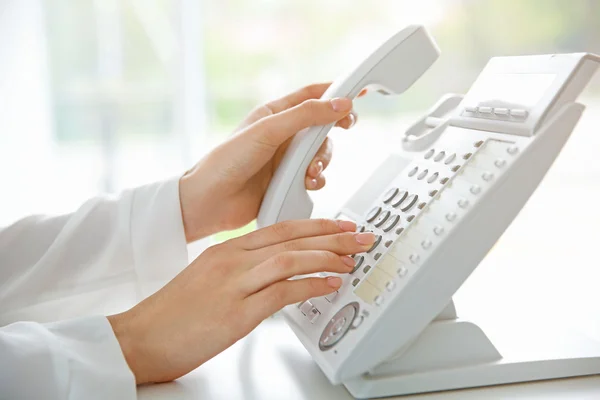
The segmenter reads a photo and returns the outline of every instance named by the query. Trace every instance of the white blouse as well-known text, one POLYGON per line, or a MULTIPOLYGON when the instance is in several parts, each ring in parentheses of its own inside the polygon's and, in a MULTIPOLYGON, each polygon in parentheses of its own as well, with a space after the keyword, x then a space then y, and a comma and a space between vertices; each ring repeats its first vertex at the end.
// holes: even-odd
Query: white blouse
POLYGON ((135 378, 129 369, 108 321, 104 316, 132 305, 159 289, 188 264, 187 251, 180 208, 178 178, 125 191, 116 198, 98 197, 90 200, 72 214, 55 217, 31 216, 0 230, 0 399, 136 399, 135 378))

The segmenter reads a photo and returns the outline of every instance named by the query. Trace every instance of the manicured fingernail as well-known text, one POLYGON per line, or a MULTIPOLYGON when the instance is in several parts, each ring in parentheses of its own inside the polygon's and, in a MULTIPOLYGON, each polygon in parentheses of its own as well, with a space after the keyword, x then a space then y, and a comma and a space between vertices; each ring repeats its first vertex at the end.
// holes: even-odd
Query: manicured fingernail
POLYGON ((351 112, 348 116, 348 117, 350 120, 350 124, 348 128, 348 129, 354 126, 356 122, 357 118, 356 114, 353 112, 351 112))
POLYGON ((357 226, 356 225, 354 222, 345 220, 338 220, 337 223, 341 230, 347 232, 352 232, 356 231, 357 226))
POLYGON ((330 100, 330 102, 334 111, 338 112, 342 112, 350 110, 352 106, 352 102, 350 99, 346 98, 335 98, 330 100))
POLYGON ((362 233, 357 233, 355 236, 356 241, 360 244, 363 245, 371 245, 373 244, 375 240, 375 236, 373 233, 369 232, 366 232, 362 233))
POLYGON ((352 258, 348 256, 342 256, 340 257, 344 264, 346 264, 349 268, 353 268, 356 264, 356 261, 352 258))
POLYGON ((328 286, 329 286, 336 289, 340 287, 342 283, 342 279, 338 277, 335 277, 331 276, 327 278, 327 282, 328 286))
POLYGON ((311 175, 315 177, 316 177, 323 171, 324 167, 323 163, 321 161, 317 161, 315 164, 314 162, 311 168, 311 175))
POLYGON ((317 180, 315 179, 310 179, 308 183, 308 188, 311 189, 315 189, 317 186, 317 180))

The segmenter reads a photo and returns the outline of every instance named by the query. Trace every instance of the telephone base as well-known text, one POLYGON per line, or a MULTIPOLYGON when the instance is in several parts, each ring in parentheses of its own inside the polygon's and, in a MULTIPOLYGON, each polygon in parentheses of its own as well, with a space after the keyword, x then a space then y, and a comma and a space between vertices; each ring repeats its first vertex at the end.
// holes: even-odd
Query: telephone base
POLYGON ((387 361, 362 376, 343 383, 355 398, 370 398, 394 396, 468 388, 600 374, 600 343, 575 332, 561 332, 555 328, 541 327, 536 320, 531 327, 522 324, 486 326, 487 337, 477 325, 461 320, 434 321, 409 348, 398 357, 387 361), (507 326, 519 326, 518 331, 505 330, 507 326))

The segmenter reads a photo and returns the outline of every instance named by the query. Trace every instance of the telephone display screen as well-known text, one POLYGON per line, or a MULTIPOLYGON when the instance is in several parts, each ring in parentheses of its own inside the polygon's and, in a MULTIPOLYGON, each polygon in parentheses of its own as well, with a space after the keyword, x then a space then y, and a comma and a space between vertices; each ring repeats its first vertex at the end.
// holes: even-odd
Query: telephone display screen
POLYGON ((470 90, 470 97, 479 105, 502 106, 510 108, 516 107, 529 108, 535 106, 544 95, 555 79, 556 74, 514 73, 507 73, 505 74, 494 74, 488 75, 483 79, 478 81, 470 90))

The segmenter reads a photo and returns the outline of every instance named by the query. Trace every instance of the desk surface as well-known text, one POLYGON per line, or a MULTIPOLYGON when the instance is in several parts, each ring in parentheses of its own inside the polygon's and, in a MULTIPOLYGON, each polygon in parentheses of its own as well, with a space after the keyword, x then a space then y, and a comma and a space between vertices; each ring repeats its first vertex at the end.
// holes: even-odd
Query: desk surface
MULTIPOLYGON (((139 388, 138 395, 140 400, 159 399, 192 399, 215 400, 225 399, 264 400, 276 399, 297 400, 307 400, 324 399, 331 400, 354 399, 343 386, 332 386, 282 319, 269 319, 247 337, 193 372, 175 382, 157 385, 151 385, 139 388)), ((437 400, 502 399, 600 399, 600 375, 582 378, 568 379, 455 391, 401 397, 401 399, 437 400)))

